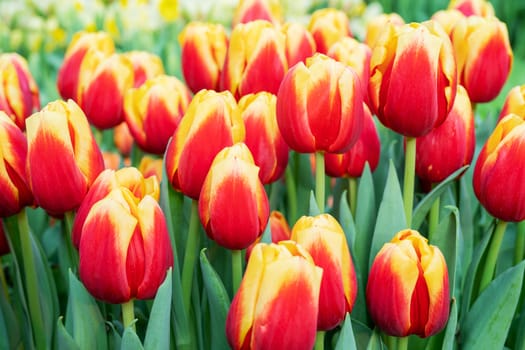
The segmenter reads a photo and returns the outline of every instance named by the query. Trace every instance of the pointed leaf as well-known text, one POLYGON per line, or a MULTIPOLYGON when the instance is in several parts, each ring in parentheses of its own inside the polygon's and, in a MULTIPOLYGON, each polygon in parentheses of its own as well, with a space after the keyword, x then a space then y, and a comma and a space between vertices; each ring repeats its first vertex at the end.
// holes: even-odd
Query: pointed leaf
POLYGON ((317 204, 317 203, 314 192, 315 191, 311 191, 310 193, 309 210, 309 216, 316 216, 320 214, 320 210, 317 204))
POLYGON ((445 331, 442 348, 444 350, 451 350, 455 349, 455 339, 457 330, 458 316, 458 308, 456 300, 452 299, 449 319, 445 331))
POLYGON ((368 275, 368 262, 374 227, 373 223, 376 219, 377 215, 375 199, 374 184, 369 165, 366 163, 364 171, 359 181, 357 197, 355 223, 356 232, 355 247, 356 264, 359 266, 363 274, 368 275))
POLYGON ((172 269, 170 268, 164 281, 159 288, 155 297, 149 318, 147 329, 144 342, 144 349, 170 349, 170 321, 171 311, 172 289, 172 269))
POLYGON ((140 340, 136 333, 129 327, 127 327, 124 332, 122 337, 121 344, 121 350, 142 350, 144 349, 140 340))
POLYGON ((352 253, 355 247, 356 233, 354 222, 347 199, 347 192, 346 190, 342 192, 340 201, 339 210, 339 222, 342 227, 346 237, 347 242, 349 246, 349 250, 350 249, 352 253))
POLYGON ((263 243, 272 243, 271 230, 271 225, 269 224, 267 225, 266 225, 265 229, 263 232, 260 242, 263 243))
MULTIPOLYGON (((20 326, 14 312, 12 302, 10 303, 4 295, 0 295, 0 349, 11 349, 18 348, 22 343, 22 336, 20 326)), ((4 294, 4 290, 1 290, 0 293, 4 294)))
POLYGON ((372 333, 372 334, 367 345, 367 350, 384 350, 387 348, 384 344, 381 339, 380 331, 376 328, 372 333))
POLYGON ((355 340, 350 315, 351 314, 347 313, 338 338, 335 348, 335 350, 356 350, 357 346, 355 340))
POLYGON ((59 317, 57 321, 56 338, 57 350, 80 350, 80 348, 65 328, 62 322, 63 317, 59 317))

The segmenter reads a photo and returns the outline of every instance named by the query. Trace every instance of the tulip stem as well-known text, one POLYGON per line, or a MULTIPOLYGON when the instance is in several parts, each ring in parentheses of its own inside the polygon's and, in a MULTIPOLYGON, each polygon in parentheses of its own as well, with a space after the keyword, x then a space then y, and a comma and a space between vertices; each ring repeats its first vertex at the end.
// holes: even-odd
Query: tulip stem
POLYGON ((349 202, 350 210, 354 219, 355 219, 356 210, 357 196, 357 178, 353 177, 351 177, 350 176, 348 185, 349 191, 349 202))
POLYGON ((410 228, 411 227, 413 204, 414 181, 415 173, 416 144, 416 138, 412 137, 406 137, 405 164, 404 182, 403 193, 403 198, 406 221, 407 227, 410 228))
POLYGON ((198 250, 200 243, 199 221, 198 210, 198 200, 192 200, 190 219, 183 264, 182 277, 182 281, 181 281, 183 293, 183 300, 186 314, 189 318, 191 303, 191 294, 194 271, 198 254, 198 250))
POLYGON ((397 350, 407 350, 408 348, 408 337, 401 337, 397 339, 397 350))
POLYGON ((325 331, 318 331, 317 334, 314 349, 317 350, 323 350, 324 348, 325 331))
POLYGON ((134 307, 134 303, 133 299, 132 299, 127 302, 121 304, 122 312, 123 324, 124 328, 131 327, 132 330, 135 331, 135 326, 134 319, 135 321, 134 307))
POLYGON ((235 295, 240 285, 242 278, 242 250, 233 250, 231 251, 232 257, 232 274, 233 286, 232 285, 233 294, 231 295, 235 295))
POLYGON ((315 166, 316 172, 315 177, 316 181, 315 194, 317 205, 319 209, 320 213, 324 213, 325 209, 325 174, 324 153, 322 152, 315 152, 315 166))
POLYGON ((26 289, 29 307, 29 311, 37 350, 38 349, 44 349, 47 347, 46 342, 46 335, 43 318, 42 311, 40 307, 39 292, 38 277, 36 272, 30 230, 27 218, 26 211, 24 209, 17 215, 20 241, 23 261, 23 265, 26 284, 26 289))
POLYGON ((522 222, 517 223, 516 237, 515 244, 514 261, 514 265, 515 265, 522 261, 524 257, 525 245, 525 221, 520 221, 522 222))
POLYGON ((483 273, 480 280, 479 291, 478 295, 489 285, 492 280, 494 274, 496 263, 507 224, 507 222, 499 219, 494 231, 485 263, 483 273))
POLYGON ((439 220, 440 208, 440 197, 438 196, 435 200, 431 207, 429 214, 428 235, 428 241, 431 243, 435 242, 434 241, 434 234, 437 228, 439 220))
POLYGON ((285 178, 287 194, 288 212, 288 219, 291 222, 295 222, 297 214, 297 195, 295 178, 292 171, 292 170, 289 164, 286 169, 285 178))

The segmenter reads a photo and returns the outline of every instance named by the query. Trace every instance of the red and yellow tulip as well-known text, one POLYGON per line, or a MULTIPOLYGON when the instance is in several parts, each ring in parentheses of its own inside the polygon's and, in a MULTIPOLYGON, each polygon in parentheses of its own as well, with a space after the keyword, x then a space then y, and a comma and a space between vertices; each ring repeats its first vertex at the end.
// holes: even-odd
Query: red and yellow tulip
POLYGON ((296 22, 287 22, 281 27, 281 31, 284 33, 286 41, 285 45, 287 62, 289 68, 299 62, 305 62, 307 58, 313 55, 316 51, 316 45, 312 35, 307 29, 306 27, 296 22))
POLYGON ((164 68, 162 61, 160 57, 152 53, 145 51, 135 50, 123 53, 123 56, 129 60, 132 64, 134 72, 134 80, 133 87, 136 88, 140 86, 147 80, 163 74, 165 73, 164 68))
POLYGON ((277 25, 281 24, 283 19, 282 8, 279 0, 240 0, 235 10, 232 22, 232 27, 234 27, 240 23, 245 23, 256 20, 265 20, 277 25))
POLYGON ((502 119, 507 115, 512 113, 517 115, 524 119, 525 119, 525 83, 524 85, 518 86, 513 87, 508 93, 505 100, 502 108, 498 117, 498 121, 502 119))
POLYGON ((472 16, 493 17, 495 14, 494 8, 490 2, 486 0, 451 0, 448 7, 450 9, 456 9, 463 13, 466 16, 472 16))
POLYGON ((312 13, 308 26, 308 30, 311 32, 316 44, 317 52, 324 54, 328 53, 328 49, 336 42, 345 37, 351 37, 352 33, 350 29, 349 20, 346 14, 341 10, 333 8, 322 8, 324 9, 319 9, 312 13))
POLYGON ((374 17, 367 22, 366 27, 366 35, 364 39, 364 43, 373 48, 381 34, 385 32, 385 27, 392 25, 400 27, 404 25, 405 23, 404 19, 400 15, 396 13, 385 13, 374 17))

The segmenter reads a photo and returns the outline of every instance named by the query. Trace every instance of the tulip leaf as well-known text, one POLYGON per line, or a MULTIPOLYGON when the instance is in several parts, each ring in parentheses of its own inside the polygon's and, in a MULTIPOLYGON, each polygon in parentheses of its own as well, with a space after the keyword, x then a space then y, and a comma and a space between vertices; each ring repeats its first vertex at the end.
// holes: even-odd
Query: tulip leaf
POLYGON ((262 235, 261 234, 261 238, 260 242, 263 243, 272 243, 271 228, 271 226, 269 222, 268 223, 265 228, 262 235))
POLYGON ((170 322, 171 310, 172 288, 172 269, 170 268, 167 273, 165 280, 160 286, 157 291, 149 317, 144 343, 144 349, 170 349, 170 322))
POLYGON ((339 221, 344 231, 348 246, 351 252, 354 252, 356 235, 354 221, 348 204, 347 197, 347 191, 343 191, 340 199, 339 214, 339 221))
POLYGON ((219 276, 209 262, 206 253, 206 249, 203 249, 200 254, 200 262, 204 286, 208 297, 210 309, 211 318, 210 322, 211 328, 210 340, 212 338, 211 347, 214 350, 230 349, 225 334, 226 319, 230 303, 229 297, 222 281, 219 276))
POLYGON ((445 331, 444 337, 441 349, 446 350, 453 350, 455 347, 455 338, 457 330, 458 316, 458 306, 456 301, 454 298, 451 300, 451 304, 449 317, 445 331))
POLYGON ((335 350, 356 350, 357 348, 352 327, 351 317, 349 313, 347 313, 338 338, 336 343, 335 350))
POLYGON ((80 348, 73 338, 68 332, 64 326, 62 321, 63 317, 59 317, 57 321, 56 336, 56 344, 58 350, 80 350, 80 348))
POLYGON ((402 194, 395 168, 392 162, 390 162, 390 166, 382 200, 379 207, 377 218, 370 251, 369 268, 370 268, 377 254, 383 245, 391 240, 397 232, 406 228, 407 225, 404 210, 402 194))
POLYGON ((517 265, 508 269, 495 278, 483 291, 472 306, 461 325, 461 347, 467 349, 502 349, 504 345, 519 299, 523 280, 523 275, 525 268, 525 260, 517 265))
POLYGON ((470 166, 466 165, 461 168, 457 170, 450 175, 444 180, 436 186, 419 202, 414 210, 412 220, 412 226, 415 230, 419 229, 426 217, 435 200, 444 192, 448 185, 452 182, 470 166))
POLYGON ((80 349, 102 349, 107 348, 107 340, 104 320, 96 302, 92 296, 87 291, 83 285, 76 277, 73 272, 69 269, 69 294, 66 317, 66 329, 76 342, 80 349))
POLYGON ((137 334, 130 328, 132 327, 127 327, 124 332, 122 337, 120 350, 142 350, 144 349, 140 340, 137 334))
POLYGON ((385 345, 382 341, 381 339, 381 335, 379 329, 375 328, 372 333, 368 343, 367 346, 366 350, 386 350, 386 346, 385 345))
MULTIPOLYGON (((3 294, 0 298, 0 349, 10 349, 19 348, 22 344, 22 336, 20 326, 16 318, 15 313, 11 304, 3 294)), ((4 293, 3 289, 0 293, 4 293)))
POLYGON ((309 210, 309 216, 316 216, 321 214, 319 207, 318 207, 314 192, 315 191, 311 191, 310 193, 309 210))
POLYGON ((521 309, 518 326, 517 325, 516 338, 514 349, 525 349, 525 304, 523 304, 521 308, 521 309))

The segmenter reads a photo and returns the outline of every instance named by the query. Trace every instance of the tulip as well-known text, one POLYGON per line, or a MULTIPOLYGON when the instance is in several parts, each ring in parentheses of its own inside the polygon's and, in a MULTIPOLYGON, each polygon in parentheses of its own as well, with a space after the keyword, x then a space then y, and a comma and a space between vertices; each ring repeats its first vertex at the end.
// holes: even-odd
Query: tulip
POLYGON ((119 188, 127 188, 136 198, 142 198, 147 195, 158 201, 160 194, 159 182, 157 178, 152 176, 148 177, 143 176, 140 171, 133 167, 127 167, 117 170, 107 169, 100 173, 86 195, 76 214, 71 233, 74 246, 78 248, 80 243, 82 230, 87 216, 94 205, 108 195, 113 190, 119 188))
POLYGON ((173 264, 173 256, 170 239, 163 212, 155 199, 149 195, 138 197, 125 187, 120 187, 113 190, 102 199, 94 204, 90 209, 82 228, 79 250, 79 275, 87 290, 96 298, 109 303, 123 303, 135 298, 140 299, 150 299, 154 297, 160 285, 165 279, 167 271, 173 264))
POLYGON ((36 203, 52 215, 59 215, 77 208, 84 198, 89 188, 99 174, 104 168, 103 157, 93 137, 87 118, 75 102, 70 99, 67 103, 63 101, 55 101, 50 103, 39 112, 34 114, 26 120, 27 140, 28 144, 27 167, 28 182, 33 193, 36 203))
POLYGON ((353 70, 327 56, 321 54, 317 54, 306 60, 306 64, 298 63, 288 71, 280 87, 277 97, 277 121, 282 135, 290 148, 298 152, 309 153, 320 151, 338 153, 347 151, 357 140, 362 128, 363 118, 363 98, 359 79, 353 70))
POLYGON ((518 222, 525 219, 525 188, 508 184, 520 184, 525 175, 525 165, 522 160, 525 149, 525 120, 514 114, 510 114, 498 122, 495 129, 484 145, 477 159, 473 175, 473 184, 475 195, 486 210, 493 216, 501 220, 518 222))
POLYGON ((493 17, 495 14, 494 8, 490 2, 485 0, 451 0, 448 7, 450 9, 456 9, 463 13, 466 16, 472 16, 493 17))
POLYGON ((199 214, 201 222, 209 237, 220 245, 228 249, 235 250, 245 249, 261 235, 267 224, 269 216, 269 202, 263 185, 260 181, 258 175, 258 169, 248 148, 244 143, 237 143, 230 147, 226 147, 216 155, 205 179, 199 199, 199 214))
POLYGON ((247 23, 256 20, 266 20, 278 26, 282 21, 282 8, 278 0, 240 0, 236 8, 232 22, 232 27, 234 27, 240 23, 247 23))
POLYGON ((241 285, 233 300, 228 313, 226 323, 226 334, 229 343, 233 350, 244 349, 312 349, 315 342, 319 294, 323 270, 315 265, 310 255, 300 246, 291 241, 283 241, 278 244, 257 244, 252 251, 241 285))
POLYGON ((39 91, 25 59, 21 56, 15 53, 5 53, 0 55, 0 111, 4 111, 16 124, 20 129, 25 130, 25 119, 29 116, 36 110, 40 109, 39 91))
POLYGON ((282 79, 288 70, 288 66, 285 49, 285 37, 283 33, 268 21, 258 20, 243 24, 238 24, 232 31, 223 70, 221 77, 221 89, 230 91, 238 99, 247 94, 265 91, 276 94, 282 79))
POLYGON ((5 217, 13 215, 17 213, 24 207, 33 203, 33 198, 27 182, 26 170, 27 144, 26 136, 10 118, 2 111, 0 111, 0 140, 3 140, 0 144, 0 192, 2 199, 0 202, 0 217, 5 217))
POLYGON ((133 86, 134 82, 134 70, 131 61, 121 54, 115 54, 109 57, 100 59, 97 55, 91 55, 87 54, 81 69, 86 71, 81 73, 81 77, 79 81, 79 105, 85 113, 90 123, 100 129, 106 129, 114 127, 123 121, 123 105, 125 92, 133 86))
POLYGON ((430 337, 443 329, 448 319, 450 298, 448 272, 445 260, 439 248, 428 244, 426 239, 414 230, 406 229, 397 233, 392 240, 384 245, 376 256, 370 269, 366 291, 366 298, 368 310, 373 321, 382 331, 391 336, 403 337, 414 334, 423 337, 430 337))
POLYGON ((432 15, 432 19, 441 24, 443 28, 449 37, 451 37, 454 28, 457 22, 466 16, 460 11, 456 9, 448 9, 446 10, 441 10, 437 12, 432 15))
POLYGON ((399 14, 395 13, 389 13, 387 14, 381 14, 372 18, 366 25, 366 35, 364 41, 365 44, 372 48, 374 47, 378 39, 383 32, 385 32, 385 27, 392 25, 399 27, 404 26, 405 22, 399 14))
POLYGON ((138 146, 143 150, 150 153, 161 154, 165 152, 169 139, 173 134, 186 110, 191 100, 191 93, 185 85, 175 77, 160 75, 146 81, 143 85, 138 88, 132 88, 127 91, 124 98, 124 117, 130 131, 138 146))
POLYGON ((274 182, 282 176, 288 163, 289 148, 281 135, 277 124, 276 113, 276 96, 266 92, 261 92, 256 94, 251 94, 243 96, 239 102, 240 107, 246 130, 246 137, 245 142, 252 154, 256 165, 260 168, 259 177, 263 184, 268 184, 274 182))
POLYGON ((456 66, 452 46, 448 37, 439 24, 432 21, 420 23, 413 23, 398 27, 389 24, 385 29, 385 34, 380 37, 373 50, 371 59, 369 89, 370 106, 372 111, 385 126, 400 134, 410 137, 418 137, 426 134, 444 121, 452 107, 456 93, 457 83, 456 66))
POLYGON ((144 155, 139 163, 138 170, 143 174, 144 178, 148 178, 154 176, 157 178, 159 183, 160 183, 162 179, 163 167, 163 159, 159 158, 155 158, 145 155, 144 155))
POLYGON ((286 42, 285 43, 285 48, 288 66, 291 67, 299 62, 305 62, 307 58, 313 55, 316 51, 316 45, 313 36, 307 29, 307 28, 300 24, 295 22, 287 22, 281 27, 281 31, 284 33, 286 42))
POLYGON ((227 91, 219 93, 211 90, 202 90, 194 96, 179 125, 175 131, 166 151, 166 168, 168 179, 174 188, 193 199, 198 199, 205 178, 216 154, 225 147, 244 141, 245 135, 245 126, 238 106, 232 94, 227 91))
POLYGON ((132 64, 134 72, 134 80, 133 87, 136 88, 140 86, 147 80, 154 77, 164 74, 164 69, 162 61, 160 57, 147 51, 130 51, 122 54, 129 60, 130 60, 132 64))
POLYGON ((319 314, 316 329, 326 331, 334 328, 343 321, 347 312, 351 313, 357 294, 357 279, 344 231, 336 219, 329 214, 322 214, 314 217, 303 216, 293 226, 291 239, 295 241, 310 253, 315 264, 323 269, 323 275, 321 285, 319 301, 319 314))
POLYGON ((353 178, 360 177, 364 170, 367 161, 372 172, 377 168, 379 162, 381 145, 378 132, 372 115, 368 107, 364 104, 364 119, 363 128, 356 143, 346 152, 342 154, 330 153, 325 154, 325 168, 328 175, 334 177, 348 177, 353 178))
POLYGON ((419 178, 425 183, 438 183, 442 181, 454 172, 463 166, 469 165, 473 157, 475 146, 475 134, 474 115, 472 107, 466 91, 462 86, 458 86, 456 98, 452 109, 444 123, 434 129, 430 133, 416 139, 416 166, 415 171, 419 178))
POLYGON ((499 116, 498 121, 502 119, 507 115, 512 113, 517 115, 524 119, 525 119, 525 83, 524 85, 518 86, 513 87, 508 93, 505 100, 499 116))
POLYGON ((343 11, 332 8, 322 8, 324 9, 319 9, 312 13, 308 26, 308 30, 312 33, 317 49, 318 53, 326 54, 331 46, 336 42, 345 37, 351 37, 352 33, 350 29, 348 17, 343 11))
POLYGON ((457 22, 451 36, 454 49, 456 54, 459 83, 465 87, 472 102, 488 102, 498 96, 509 75, 512 66, 513 56, 506 25, 495 17, 487 18, 471 16, 462 19, 457 22))
MULTIPOLYGON (((291 229, 285 217, 281 212, 273 209, 270 213, 269 220, 271 239, 272 243, 277 243, 281 241, 290 240, 291 236, 291 229)), ((247 262, 252 250, 261 240, 262 236, 260 236, 255 242, 246 249, 246 254, 245 256, 247 262)))
POLYGON ((178 37, 181 48, 181 63, 183 76, 190 90, 195 93, 203 89, 215 90, 219 90, 220 77, 224 63, 228 46, 228 38, 225 30, 222 25, 202 22, 190 22, 184 29, 178 37))
POLYGON ((102 151, 102 155, 104 164, 104 168, 107 169, 117 170, 121 167, 122 159, 119 153, 114 152, 110 151, 102 151))
POLYGON ((114 42, 109 34, 104 32, 77 32, 73 37, 66 51, 63 62, 58 71, 57 80, 57 88, 60 95, 64 100, 72 99, 78 102, 78 81, 82 64, 85 56, 88 51, 98 51, 104 56, 108 56, 115 52, 114 42))
POLYGON ((0 220, 0 256, 2 256, 8 254, 10 251, 10 249, 5 232, 3 223, 0 220))
POLYGON ((124 121, 115 127, 114 126, 113 135, 113 140, 117 149, 123 157, 130 157, 131 151, 134 141, 133 137, 130 132, 127 123, 124 121))

